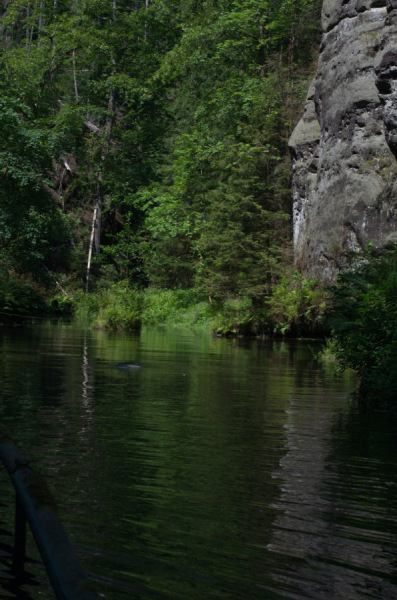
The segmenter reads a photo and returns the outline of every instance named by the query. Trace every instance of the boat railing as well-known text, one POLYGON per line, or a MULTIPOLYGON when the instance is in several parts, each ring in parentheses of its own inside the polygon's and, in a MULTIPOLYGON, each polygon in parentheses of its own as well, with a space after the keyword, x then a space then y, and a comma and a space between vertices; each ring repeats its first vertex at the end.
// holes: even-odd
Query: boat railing
POLYGON ((27 528, 28 523, 45 567, 52 587, 57 600, 98 600, 98 596, 90 589, 90 582, 88 576, 83 569, 67 536, 54 512, 55 502, 44 477, 32 469, 27 458, 22 455, 6 432, 0 431, 0 458, 10 477, 15 490, 15 522, 12 564, 15 577, 20 577, 24 570, 26 546, 27 528))

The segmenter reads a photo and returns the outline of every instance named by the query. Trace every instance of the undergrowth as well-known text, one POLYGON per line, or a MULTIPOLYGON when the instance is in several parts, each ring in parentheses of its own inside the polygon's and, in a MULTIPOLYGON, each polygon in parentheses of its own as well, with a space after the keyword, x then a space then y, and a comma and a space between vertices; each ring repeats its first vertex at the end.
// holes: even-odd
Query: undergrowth
POLYGON ((337 359, 342 368, 353 368, 361 379, 359 391, 362 399, 380 406, 389 405, 397 406, 397 247, 378 255, 372 254, 369 248, 364 257, 359 256, 353 268, 339 275, 337 283, 331 290, 332 308, 328 316, 328 321, 333 333, 333 348, 337 359))
POLYGON ((142 324, 142 315, 144 304, 144 300, 141 294, 136 291, 129 288, 128 284, 122 281, 116 284, 112 284, 108 288, 99 290, 95 293, 86 294, 80 293, 76 295, 75 300, 77 307, 75 314, 76 319, 81 322, 97 328, 101 328, 115 330, 121 329, 128 330, 135 330, 140 328, 142 324))
POLYGON ((283 336, 312 336, 321 332, 321 318, 325 304, 325 292, 316 281, 304 279, 295 272, 288 276, 284 276, 274 288, 271 297, 264 297, 260 303, 247 296, 231 297, 223 300, 211 299, 202 289, 169 289, 149 288, 138 290, 125 281, 114 283, 103 281, 96 290, 87 294, 80 290, 68 290, 68 294, 51 291, 40 290, 19 280, 0 280, 0 310, 17 311, 23 314, 34 314, 38 311, 44 314, 73 315, 84 326, 116 330, 137 330, 143 325, 198 329, 207 330, 221 336, 256 336, 260 335, 283 336))
POLYGON ((26 282, 13 275, 5 274, 0 279, 0 310, 2 315, 23 315, 23 316, 40 314, 45 312, 47 308, 44 296, 38 287, 29 282, 26 282))

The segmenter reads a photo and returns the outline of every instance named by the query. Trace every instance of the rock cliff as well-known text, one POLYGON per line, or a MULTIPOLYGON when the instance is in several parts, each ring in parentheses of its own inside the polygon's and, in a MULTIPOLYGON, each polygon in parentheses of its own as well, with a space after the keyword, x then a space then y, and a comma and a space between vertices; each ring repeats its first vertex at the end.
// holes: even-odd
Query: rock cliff
POLYGON ((293 162, 294 224, 295 265, 307 276, 330 280, 344 262, 347 250, 360 250, 371 241, 375 247, 383 247, 397 240, 397 0, 324 0, 322 14, 323 34, 316 75, 308 93, 304 114, 291 136, 290 147, 293 162))

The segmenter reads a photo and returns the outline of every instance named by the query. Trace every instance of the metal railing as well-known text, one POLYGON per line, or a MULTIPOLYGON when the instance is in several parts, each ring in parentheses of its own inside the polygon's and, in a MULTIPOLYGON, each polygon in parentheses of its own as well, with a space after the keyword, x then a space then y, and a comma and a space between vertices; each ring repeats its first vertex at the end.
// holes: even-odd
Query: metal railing
POLYGON ((26 539, 26 524, 28 523, 32 532, 57 600, 97 600, 98 596, 87 588, 90 587, 88 577, 81 565, 64 531, 53 510, 55 503, 44 478, 30 467, 29 462, 18 450, 8 435, 0 430, 0 458, 12 481, 15 491, 15 523, 13 557, 13 570, 17 578, 24 571, 26 539))

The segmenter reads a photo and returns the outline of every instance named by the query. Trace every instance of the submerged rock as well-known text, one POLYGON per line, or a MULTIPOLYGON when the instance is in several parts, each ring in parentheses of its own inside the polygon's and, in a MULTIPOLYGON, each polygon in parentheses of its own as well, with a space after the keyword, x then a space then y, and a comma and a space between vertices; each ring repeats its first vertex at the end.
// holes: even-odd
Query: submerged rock
POLYGON ((375 247, 381 248, 397 240, 397 0, 324 0, 322 15, 323 34, 316 75, 308 92, 304 115, 291 136, 290 149, 293 161, 293 184, 294 248, 296 265, 305 276, 331 280, 346 259, 346 251, 363 249, 371 241, 375 247))
POLYGON ((116 368, 123 370, 132 371, 137 370, 142 368, 142 365, 139 364, 134 362, 123 362, 116 365, 116 368))

